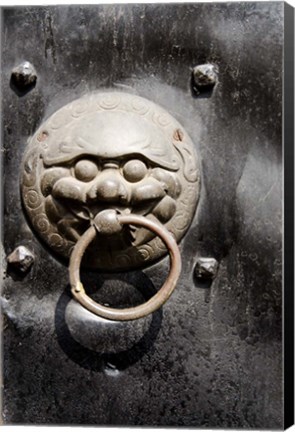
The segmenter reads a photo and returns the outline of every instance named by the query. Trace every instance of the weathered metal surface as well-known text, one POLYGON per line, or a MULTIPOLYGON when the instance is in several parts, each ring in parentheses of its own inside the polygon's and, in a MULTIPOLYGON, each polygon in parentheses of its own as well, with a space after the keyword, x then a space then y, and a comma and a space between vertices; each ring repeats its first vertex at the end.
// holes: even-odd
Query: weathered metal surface
MULTIPOLYGON (((157 4, 4 8, 2 12, 2 80, 5 181, 4 213, 5 219, 5 253, 22 244, 33 251, 37 261, 22 281, 6 276, 2 297, 4 338, 3 415, 5 423, 117 425, 174 425, 198 427, 282 428, 281 224, 281 83, 283 28, 283 3, 240 3, 161 5, 157 4), (188 231, 180 243, 183 271, 174 293, 164 307, 148 317, 131 322, 115 323, 96 318, 73 300, 69 291, 67 267, 55 259, 40 243, 27 225, 21 205, 18 174, 27 144, 40 125, 62 106, 94 90, 119 90, 146 98, 167 110, 187 131, 201 160, 202 189, 197 211, 188 231), (210 95, 194 97, 191 86, 191 75, 194 65, 217 64, 219 71, 218 82, 210 95), (25 60, 32 62, 38 72, 36 87, 20 98, 10 87, 11 69, 25 60), (219 263, 218 274, 206 290, 194 277, 194 263, 201 256, 215 258, 219 263)), ((166 258, 146 269, 123 274, 82 273, 82 281, 88 294, 97 302, 112 303, 114 307, 132 307, 148 299, 164 281, 168 270, 168 262, 166 258)))
MULTIPOLYGON (((63 107, 41 125, 30 141, 26 150, 21 177, 22 197, 26 211, 35 231, 54 252, 65 258, 69 257, 74 245, 92 224, 99 213, 112 208, 122 215, 137 214, 162 223, 180 241, 191 223, 199 196, 200 184, 200 175, 193 143, 181 125, 163 109, 151 102, 138 96, 121 92, 101 92, 87 95, 63 107)), ((107 233, 100 231, 85 255, 84 265, 98 270, 129 270, 138 267, 145 267, 166 253, 161 240, 145 228, 126 226, 117 233, 107 233)))

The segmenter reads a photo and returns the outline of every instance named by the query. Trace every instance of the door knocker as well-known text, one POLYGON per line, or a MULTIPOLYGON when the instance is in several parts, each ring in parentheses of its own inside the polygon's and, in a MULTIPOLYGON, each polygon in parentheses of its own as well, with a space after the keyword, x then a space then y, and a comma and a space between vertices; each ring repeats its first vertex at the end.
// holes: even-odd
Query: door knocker
POLYGON ((33 229, 55 254, 70 260, 70 279, 73 295, 82 305, 95 314, 109 319, 126 320, 140 318, 159 308, 171 295, 180 273, 181 261, 177 244, 186 232, 194 215, 200 192, 200 175, 193 143, 181 125, 165 110, 144 98, 120 92, 106 92, 87 95, 63 107, 46 120, 31 139, 24 157, 21 182, 21 190, 24 207, 33 229), (112 309, 97 304, 86 295, 79 276, 80 265, 90 269, 109 271, 123 271, 147 266, 166 254, 169 250, 171 266, 168 278, 157 294, 144 304, 130 309, 112 309))

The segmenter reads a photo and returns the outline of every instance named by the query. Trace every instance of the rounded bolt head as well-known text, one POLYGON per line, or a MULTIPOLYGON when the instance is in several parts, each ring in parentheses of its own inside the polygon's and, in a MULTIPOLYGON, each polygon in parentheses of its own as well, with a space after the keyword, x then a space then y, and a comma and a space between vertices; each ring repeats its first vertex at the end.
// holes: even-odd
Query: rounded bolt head
POLYGON ((192 72, 193 84, 194 89, 198 92, 203 92, 212 90, 213 88, 216 84, 218 80, 218 71, 216 66, 212 64, 202 64, 204 65, 199 65, 194 67, 192 72))
POLYGON ((12 85, 16 87, 18 91, 27 91, 33 87, 35 86, 37 79, 37 74, 35 69, 33 65, 27 61, 24 61, 13 69, 11 75, 11 81, 12 85))

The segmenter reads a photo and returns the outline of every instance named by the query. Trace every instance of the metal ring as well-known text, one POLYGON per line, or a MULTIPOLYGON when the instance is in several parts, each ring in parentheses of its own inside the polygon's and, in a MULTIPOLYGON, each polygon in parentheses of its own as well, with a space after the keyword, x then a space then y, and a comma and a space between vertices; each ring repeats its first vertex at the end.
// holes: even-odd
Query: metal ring
POLYGON ((90 298, 86 293, 80 279, 80 266, 83 255, 86 249, 96 236, 96 230, 93 225, 83 234, 76 244, 70 258, 69 271, 71 290, 74 297, 80 304, 97 316, 116 321, 121 321, 134 320, 145 316, 155 311, 163 305, 170 297, 175 287, 181 271, 181 259, 179 250, 176 242, 173 236, 164 226, 159 223, 154 222, 142 216, 134 215, 118 215, 117 218, 120 224, 129 224, 144 227, 152 231, 162 239, 168 249, 170 256, 170 270, 167 279, 158 292, 150 299, 146 302, 136 307, 120 309, 110 308, 97 303, 90 298))

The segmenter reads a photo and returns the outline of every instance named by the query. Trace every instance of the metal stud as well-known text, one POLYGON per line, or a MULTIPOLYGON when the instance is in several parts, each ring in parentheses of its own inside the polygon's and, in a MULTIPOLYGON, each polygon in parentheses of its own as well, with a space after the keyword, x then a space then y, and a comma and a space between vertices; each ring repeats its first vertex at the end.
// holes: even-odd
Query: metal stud
POLYGON ((22 273, 26 273, 30 268, 34 262, 35 258, 31 251, 26 247, 21 245, 14 249, 14 251, 7 256, 7 260, 8 264, 18 271, 22 273))
POLYGON ((198 94, 212 91, 218 80, 218 71, 216 66, 212 64, 203 64, 194 67, 192 73, 192 84, 194 92, 198 94))
POLYGON ((28 61, 24 61, 13 69, 11 75, 11 86, 19 95, 23 95, 29 91, 35 86, 37 79, 37 74, 35 69, 33 65, 28 61))
POLYGON ((196 262, 194 271, 197 278, 210 279, 211 279, 215 278, 217 273, 218 267, 218 263, 216 259, 215 258, 203 257, 199 257, 196 262))

